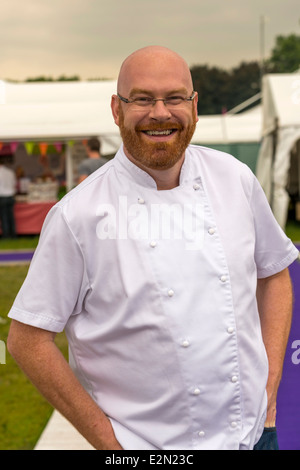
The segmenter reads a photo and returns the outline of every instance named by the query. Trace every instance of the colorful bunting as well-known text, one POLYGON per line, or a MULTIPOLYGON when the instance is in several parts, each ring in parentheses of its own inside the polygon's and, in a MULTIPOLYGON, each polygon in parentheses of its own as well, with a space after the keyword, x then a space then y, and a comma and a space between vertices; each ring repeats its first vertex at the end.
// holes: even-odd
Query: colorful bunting
POLYGON ((47 143, 42 142, 40 143, 39 144, 39 149, 42 156, 43 157, 45 157, 47 153, 48 145, 47 143))
POLYGON ((14 142, 10 143, 10 148, 12 153, 15 153, 19 145, 19 143, 17 142, 14 142))
MULTIPOLYGON (((52 142, 54 143, 46 142, 34 142, 28 141, 23 143, 25 148, 28 155, 41 154, 45 158, 47 151, 51 153, 55 151, 60 154, 63 150, 63 147, 66 142, 52 142)), ((4 146, 8 146, 13 154, 15 153, 20 143, 21 142, 12 142, 5 144, 2 142, 0 142, 0 152, 4 146)), ((69 147, 73 147, 76 142, 74 141, 68 141, 67 144, 69 147)), ((85 139, 80 142, 85 146, 88 140, 85 139)))
POLYGON ((54 146, 57 152, 60 153, 62 150, 62 143, 58 142, 54 143, 54 146))
POLYGON ((34 142, 26 142, 24 143, 26 151, 28 155, 32 155, 35 144, 34 142))

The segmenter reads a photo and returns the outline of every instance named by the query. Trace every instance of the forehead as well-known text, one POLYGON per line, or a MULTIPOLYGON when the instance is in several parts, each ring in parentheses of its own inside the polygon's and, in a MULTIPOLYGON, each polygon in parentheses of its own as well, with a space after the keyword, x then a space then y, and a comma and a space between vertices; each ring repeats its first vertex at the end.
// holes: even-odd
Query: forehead
POLYGON ((184 89, 190 94, 193 88, 192 81, 189 69, 184 60, 179 56, 175 54, 162 52, 145 53, 135 54, 129 57, 124 63, 121 69, 118 82, 118 92, 126 95, 132 92, 133 89, 140 89, 147 90, 153 93, 163 93, 171 90, 184 89))

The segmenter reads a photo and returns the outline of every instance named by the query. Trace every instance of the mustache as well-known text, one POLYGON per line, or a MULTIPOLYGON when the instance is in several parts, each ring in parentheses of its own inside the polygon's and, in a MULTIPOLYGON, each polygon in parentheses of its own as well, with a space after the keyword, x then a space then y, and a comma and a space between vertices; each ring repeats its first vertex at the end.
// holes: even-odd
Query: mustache
POLYGON ((164 122, 160 123, 158 122, 156 123, 150 123, 146 125, 137 125, 135 128, 136 131, 155 131, 172 130, 176 129, 177 130, 183 130, 183 126, 182 125, 178 123, 168 122, 164 122))

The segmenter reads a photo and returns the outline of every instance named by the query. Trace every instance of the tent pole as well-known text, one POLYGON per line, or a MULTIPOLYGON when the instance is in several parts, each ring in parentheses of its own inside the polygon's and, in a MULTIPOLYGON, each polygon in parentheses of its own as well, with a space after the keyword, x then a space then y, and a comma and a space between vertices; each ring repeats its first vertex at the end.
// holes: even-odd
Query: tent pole
POLYGON ((276 155, 278 135, 278 120, 276 117, 275 124, 275 128, 272 134, 273 134, 273 145, 272 154, 271 173, 271 181, 270 200, 270 205, 271 209, 273 209, 274 197, 274 184, 275 186, 274 179, 274 168, 276 155))
POLYGON ((66 146, 66 188, 68 193, 73 187, 73 169, 72 152, 72 148, 69 144, 67 141, 66 146))

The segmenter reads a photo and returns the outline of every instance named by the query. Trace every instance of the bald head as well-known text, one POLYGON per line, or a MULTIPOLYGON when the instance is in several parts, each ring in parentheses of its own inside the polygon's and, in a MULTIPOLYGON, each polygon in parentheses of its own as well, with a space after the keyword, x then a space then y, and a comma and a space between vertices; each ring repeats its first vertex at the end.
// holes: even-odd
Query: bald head
POLYGON ((134 52, 126 58, 121 67, 118 79, 118 92, 126 94, 130 88, 134 87, 134 84, 142 75, 155 78, 159 82, 162 77, 166 78, 167 75, 181 81, 189 91, 193 91, 193 84, 189 68, 185 60, 175 52, 167 48, 160 46, 148 46, 134 52))

